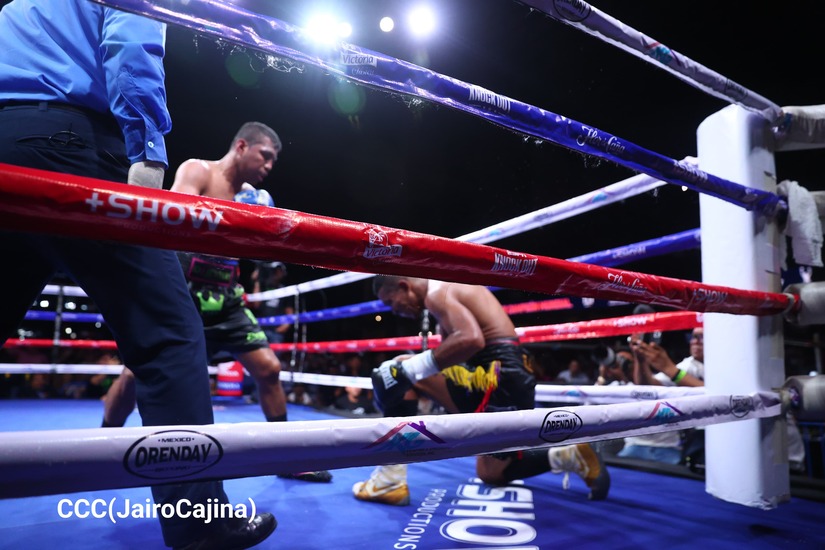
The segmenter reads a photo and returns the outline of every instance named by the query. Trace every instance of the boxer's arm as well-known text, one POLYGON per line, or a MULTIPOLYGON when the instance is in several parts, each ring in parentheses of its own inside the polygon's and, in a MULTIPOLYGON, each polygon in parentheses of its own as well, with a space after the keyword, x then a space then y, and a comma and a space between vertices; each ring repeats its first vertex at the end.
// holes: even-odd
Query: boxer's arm
POLYGON ((456 298, 447 285, 445 288, 429 295, 427 301, 427 307, 436 319, 444 336, 439 346, 434 351, 435 362, 442 368, 465 362, 478 352, 484 348, 485 341, 483 332, 477 320, 469 308, 456 298))
POLYGON ((176 171, 175 178, 171 191, 195 195, 204 195, 209 181, 210 173, 208 167, 204 166, 201 161, 191 159, 184 162, 176 171))
POLYGON ((439 347, 434 350, 429 350, 401 361, 402 368, 414 382, 436 374, 443 368, 465 362, 484 347, 485 342, 483 332, 473 313, 449 291, 447 287, 427 296, 427 307, 437 320, 442 331, 445 335, 439 347))

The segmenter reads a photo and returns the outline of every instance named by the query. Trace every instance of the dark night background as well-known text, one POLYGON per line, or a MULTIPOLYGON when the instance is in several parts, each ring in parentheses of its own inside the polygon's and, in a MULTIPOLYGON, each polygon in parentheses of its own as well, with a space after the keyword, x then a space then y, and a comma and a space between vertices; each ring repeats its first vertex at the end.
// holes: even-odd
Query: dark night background
MULTIPOLYGON (((239 125, 249 120, 260 120, 279 132, 285 147, 265 184, 279 207, 450 237, 455 237, 582 194, 634 175, 631 170, 548 143, 540 143, 462 112, 359 86, 363 106, 355 116, 338 113, 329 98, 343 84, 314 67, 288 72, 265 67, 259 54, 197 36, 184 28, 169 27, 166 64, 169 106, 174 126, 166 141, 171 160, 165 186, 170 187, 174 169, 187 158, 220 159, 239 125)), ((727 105, 646 62, 512 0, 441 0, 432 3, 439 23, 435 35, 416 41, 399 26, 387 35, 376 29, 381 15, 393 15, 398 21, 414 2, 389 0, 340 0, 326 4, 353 23, 352 43, 424 66, 435 71, 585 123, 663 155, 679 159, 696 153, 696 130, 701 121, 727 105)), ((786 2, 696 0, 691 2, 593 0, 596 8, 781 106, 821 104, 823 4, 820 0, 786 2)), ((492 244, 517 251, 566 258, 696 228, 699 224, 697 194, 669 185, 633 199, 492 244)), ((309 341, 411 333, 415 328, 392 319, 380 324, 368 317, 349 322, 313 323, 307 328, 309 341)), ((777 157, 778 179, 794 179, 810 190, 825 189, 821 167, 822 151, 780 153, 777 157)), ((701 281, 699 250, 627 264, 626 269, 701 281)), ((239 5, 302 27, 309 13, 325 3, 306 0, 244 0, 239 5)), ((305 295, 305 308, 311 310, 373 300, 368 281, 305 295)), ((629 314, 630 307, 571 311, 516 317, 518 326, 629 314)), ((331 275, 330 270, 290 265, 287 285, 331 275)), ((510 291, 499 294, 504 303, 549 298, 510 291)))

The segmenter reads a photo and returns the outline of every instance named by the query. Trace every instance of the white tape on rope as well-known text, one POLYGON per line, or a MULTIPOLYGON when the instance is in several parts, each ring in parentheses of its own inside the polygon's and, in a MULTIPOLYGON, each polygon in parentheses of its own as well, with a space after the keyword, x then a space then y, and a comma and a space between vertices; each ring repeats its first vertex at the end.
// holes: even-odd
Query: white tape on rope
POLYGON ((208 479, 225 479, 382 464, 419 462, 502 451, 607 439, 781 415, 781 396, 770 391, 746 395, 695 396, 664 400, 496 413, 290 422, 286 423, 249 423, 185 426, 10 432, 0 434, 0 498, 9 498, 130 487, 208 479))

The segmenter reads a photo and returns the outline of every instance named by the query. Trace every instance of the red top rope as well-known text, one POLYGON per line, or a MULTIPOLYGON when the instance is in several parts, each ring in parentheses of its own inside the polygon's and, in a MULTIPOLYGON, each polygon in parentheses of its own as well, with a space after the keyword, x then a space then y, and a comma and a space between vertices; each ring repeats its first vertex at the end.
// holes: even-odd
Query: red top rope
POLYGON ((736 289, 556 259, 359 222, 133 186, 94 179, 0 164, 0 228, 116 241, 225 256, 278 261, 344 270, 402 275, 539 292, 652 304, 685 310, 757 315, 777 314, 792 308, 796 301, 793 295, 736 289))

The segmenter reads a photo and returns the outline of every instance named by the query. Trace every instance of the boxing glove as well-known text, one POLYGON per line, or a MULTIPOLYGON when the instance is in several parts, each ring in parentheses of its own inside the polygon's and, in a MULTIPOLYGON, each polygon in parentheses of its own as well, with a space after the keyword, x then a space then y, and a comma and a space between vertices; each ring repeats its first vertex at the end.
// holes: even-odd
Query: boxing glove
POLYGON ((378 368, 373 369, 371 376, 374 394, 374 401, 377 408, 383 412, 397 408, 403 402, 405 393, 414 385, 402 367, 400 362, 393 360, 383 362, 378 368))
POLYGON ((274 201, 269 192, 263 189, 256 189, 250 185, 244 184, 242 190, 235 195, 234 200, 245 204, 266 206, 270 207, 274 207, 274 201))

